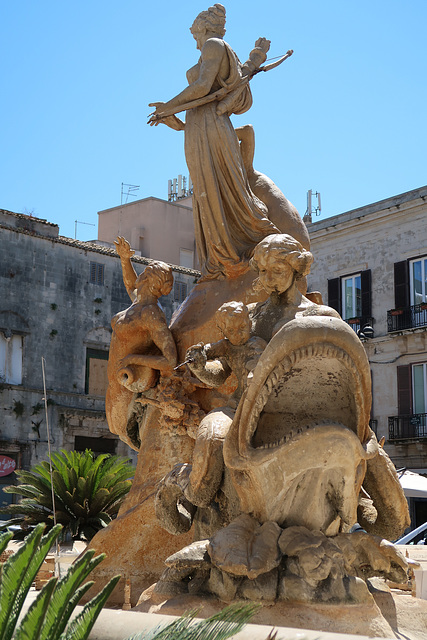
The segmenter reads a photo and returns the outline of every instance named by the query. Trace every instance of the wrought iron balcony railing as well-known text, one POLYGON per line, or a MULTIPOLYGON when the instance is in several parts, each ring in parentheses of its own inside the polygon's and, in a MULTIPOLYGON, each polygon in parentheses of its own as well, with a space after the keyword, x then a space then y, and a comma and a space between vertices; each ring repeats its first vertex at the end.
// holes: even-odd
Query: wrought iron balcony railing
POLYGON ((407 329, 423 327, 427 327, 427 302, 423 302, 423 303, 404 308, 389 310, 387 313, 387 324, 388 332, 401 331, 407 329))
POLYGON ((393 416, 388 418, 389 432, 389 440, 391 441, 395 440, 416 439, 427 438, 427 413, 423 413, 419 414, 393 416))
POLYGON ((353 329, 357 334, 364 326, 368 325, 372 327, 375 320, 371 317, 367 317, 363 316, 361 317, 355 317, 345 320, 353 329))

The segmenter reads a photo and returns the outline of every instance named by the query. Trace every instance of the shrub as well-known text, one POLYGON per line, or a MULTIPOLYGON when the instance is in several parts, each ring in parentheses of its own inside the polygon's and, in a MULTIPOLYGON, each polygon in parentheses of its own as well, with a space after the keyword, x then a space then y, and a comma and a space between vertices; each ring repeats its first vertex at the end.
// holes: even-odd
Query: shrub
MULTIPOLYGON (((53 483, 55 498, 55 511, 57 523, 63 525, 63 538, 70 534, 73 539, 90 539, 102 528, 108 525, 117 514, 122 501, 130 489, 134 468, 127 459, 103 454, 95 458, 90 450, 79 452, 62 451, 51 455, 53 483)), ((12 525, 20 525, 23 530, 42 522, 49 529, 54 525, 50 470, 48 461, 44 461, 35 465, 31 471, 20 470, 16 472, 19 482, 17 486, 3 487, 5 492, 24 497, 19 503, 0 508, 0 513, 11 515, 12 519, 0 525, 0 530, 12 525)))

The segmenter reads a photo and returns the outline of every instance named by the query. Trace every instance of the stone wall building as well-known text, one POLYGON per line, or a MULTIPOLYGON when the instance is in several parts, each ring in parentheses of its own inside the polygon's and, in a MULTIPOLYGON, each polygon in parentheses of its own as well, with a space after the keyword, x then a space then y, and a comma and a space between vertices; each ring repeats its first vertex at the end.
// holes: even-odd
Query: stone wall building
MULTIPOLYGON (((427 475, 427 186, 308 225, 315 260, 309 280, 309 290, 319 290, 323 295, 323 301, 338 310, 356 332, 368 325, 373 328, 373 337, 369 337, 369 329, 365 331, 364 345, 371 365, 373 398, 372 422, 379 439, 385 436, 385 448, 398 469, 404 467, 427 475)), ((424 516, 421 521, 427 520, 427 505, 423 504, 424 516)))
MULTIPOLYGON (((120 260, 113 248, 58 236, 58 226, 30 216, 0 210, 0 484, 10 484, 11 475, 4 475, 1 467, 13 460, 17 468, 28 468, 39 460, 47 458, 47 435, 44 402, 42 364, 44 358, 49 420, 53 450, 91 448, 95 452, 108 452, 135 457, 129 448, 109 432, 105 416, 106 369, 111 331, 110 321, 113 315, 131 304, 122 281, 120 260)), ((161 302, 168 319, 194 285, 198 272, 182 267, 173 267, 176 288, 161 302)), ((137 273, 141 273, 150 260, 136 256, 133 261, 137 273)), ((0 503, 13 497, 0 493, 0 503)))

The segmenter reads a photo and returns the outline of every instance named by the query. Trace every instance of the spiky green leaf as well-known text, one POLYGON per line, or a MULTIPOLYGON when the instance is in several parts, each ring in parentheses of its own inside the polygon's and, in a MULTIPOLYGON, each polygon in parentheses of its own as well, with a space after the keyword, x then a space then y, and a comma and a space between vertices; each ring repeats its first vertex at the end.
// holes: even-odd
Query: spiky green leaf
POLYGON ((50 603, 51 597, 57 582, 57 577, 52 577, 44 586, 38 595, 36 599, 30 606, 14 635, 14 640, 32 640, 39 639, 41 630, 43 629, 45 617, 50 603))
POLYGON ((96 619, 119 580, 121 576, 115 576, 107 583, 100 593, 87 603, 80 614, 73 620, 71 622, 67 630, 60 636, 60 640, 86 640, 96 620, 96 619))

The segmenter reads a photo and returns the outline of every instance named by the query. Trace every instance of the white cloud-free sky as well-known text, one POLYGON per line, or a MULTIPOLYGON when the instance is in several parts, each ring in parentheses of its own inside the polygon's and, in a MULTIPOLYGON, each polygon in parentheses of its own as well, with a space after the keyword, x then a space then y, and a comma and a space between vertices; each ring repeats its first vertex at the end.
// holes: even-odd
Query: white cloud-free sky
MULTIPOLYGON (((138 198, 153 196, 167 199, 167 180, 187 173, 182 134, 163 126, 147 127, 148 102, 170 99, 186 85, 185 71, 197 61, 199 54, 189 31, 193 18, 210 3, 198 1, 90 0, 69 2, 54 0, 0 0, 0 209, 33 214, 60 225, 60 234, 74 237, 75 219, 88 225, 77 224, 77 238, 84 240, 96 237, 97 211, 121 204, 121 182, 139 185, 138 198)), ((357 1, 319 0, 223 0, 227 10, 226 38, 243 62, 259 36, 271 39, 270 57, 294 48, 294 55, 278 68, 251 80, 254 103, 249 113, 232 118, 235 126, 252 122, 256 135, 255 168, 270 176, 304 215, 308 188, 322 192, 322 219, 427 184, 426 133, 427 93, 427 0, 361 0, 357 1)))

